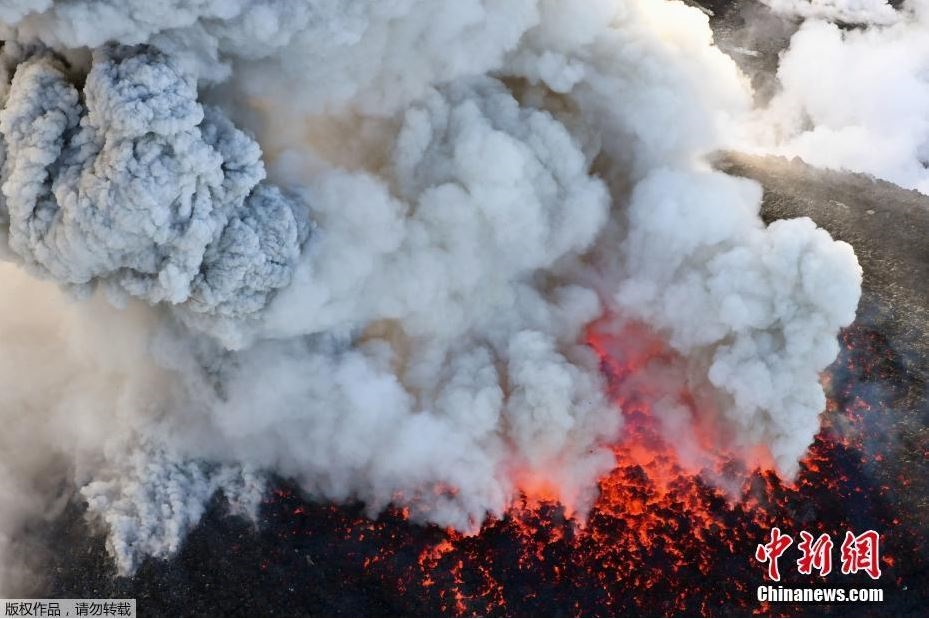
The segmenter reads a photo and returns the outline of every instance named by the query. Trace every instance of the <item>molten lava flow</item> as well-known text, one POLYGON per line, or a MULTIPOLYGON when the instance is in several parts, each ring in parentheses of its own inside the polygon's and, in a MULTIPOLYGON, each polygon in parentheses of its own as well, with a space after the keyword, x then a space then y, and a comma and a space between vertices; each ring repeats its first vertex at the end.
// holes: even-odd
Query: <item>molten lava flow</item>
MULTIPOLYGON (((614 356, 612 339, 592 329, 589 343, 601 355, 610 393, 627 417, 623 441, 615 447, 617 466, 600 484, 600 497, 583 523, 567 515, 565 508, 541 493, 528 493, 504 519, 487 522, 479 534, 471 536, 410 524, 398 509, 369 521, 358 508, 313 506, 285 492, 269 500, 266 514, 282 508, 288 525, 281 537, 309 558, 323 556, 341 581, 377 595, 381 612, 469 615, 520 614, 797 614, 810 607, 757 603, 754 590, 765 581, 765 568, 753 559, 755 547, 774 525, 795 535, 802 529, 840 539, 845 530, 861 531, 872 528, 882 533, 882 587, 927 587, 913 561, 926 553, 927 533, 918 517, 897 506, 921 504, 906 497, 910 483, 903 471, 886 466, 886 450, 893 449, 887 409, 907 394, 906 378, 879 336, 855 326, 843 334, 843 353, 823 382, 830 397, 822 428, 792 484, 784 483, 765 462, 765 454, 708 457, 715 440, 713 425, 697 420, 692 453, 681 456, 667 444, 667 428, 650 407, 663 386, 638 379, 645 364, 671 362, 670 354, 660 341, 645 334, 623 336, 623 357, 614 356), (868 388, 873 376, 882 388, 868 388)), ((841 586, 875 586, 861 578, 833 573, 827 577, 799 575, 790 552, 781 559, 782 584, 841 586)), ((697 407, 705 401, 702 395, 677 394, 697 407)), ((925 435, 917 450, 929 456, 925 435)))

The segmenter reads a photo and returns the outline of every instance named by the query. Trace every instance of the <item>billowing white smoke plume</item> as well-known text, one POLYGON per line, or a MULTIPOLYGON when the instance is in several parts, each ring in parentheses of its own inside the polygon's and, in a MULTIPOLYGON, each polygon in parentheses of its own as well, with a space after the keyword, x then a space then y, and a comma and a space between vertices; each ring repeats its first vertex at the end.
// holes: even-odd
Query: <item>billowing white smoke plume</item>
MULTIPOLYGON (((784 475, 791 475, 817 430, 824 401, 817 374, 836 356, 836 331, 854 318, 861 276, 853 251, 804 219, 763 226, 758 185, 713 171, 702 161, 750 110, 750 88, 731 60, 714 48, 705 14, 679 3, 648 0, 346 0, 180 1, 36 0, 0 7, 6 72, 0 121, 0 228, 11 264, 0 267, 0 414, 11 431, 0 434, 0 550, 14 553, 16 528, 66 488, 78 488, 95 521, 106 524, 110 551, 125 574, 147 555, 170 556, 218 489, 240 513, 255 511, 266 473, 290 477, 314 497, 363 500, 374 514, 390 504, 406 506, 414 519, 474 532, 487 517, 502 514, 521 490, 545 487, 582 515, 596 497, 596 482, 614 464, 610 446, 621 435, 622 413, 606 399, 597 357, 585 343, 586 328, 601 316, 647 324, 687 360, 683 388, 708 394, 721 426, 719 449, 767 449, 784 475), (265 180, 260 143, 274 184, 265 180)), ((682 401, 668 407, 670 434, 685 432, 693 411, 682 401)))
POLYGON ((886 24, 895 23, 898 19, 898 15, 892 6, 885 0, 761 0, 767 5, 777 12, 804 18, 815 18, 829 20, 851 25, 864 24, 886 24))
POLYGON ((757 149, 797 157, 818 166, 862 172, 929 194, 929 3, 925 0, 905 0, 897 11, 883 0, 818 2, 805 0, 765 0, 774 10, 806 18, 781 57, 777 73, 780 91, 754 121, 750 140, 757 149))

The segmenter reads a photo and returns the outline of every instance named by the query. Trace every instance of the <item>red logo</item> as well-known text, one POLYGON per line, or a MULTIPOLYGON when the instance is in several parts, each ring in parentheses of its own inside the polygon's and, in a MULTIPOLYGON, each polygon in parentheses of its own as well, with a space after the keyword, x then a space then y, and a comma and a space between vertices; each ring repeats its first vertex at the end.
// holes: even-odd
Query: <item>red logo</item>
POLYGON ((778 564, 778 559, 793 542, 793 538, 788 535, 782 535, 779 528, 773 527, 770 533, 771 541, 767 544, 763 545, 759 544, 756 549, 755 557, 759 562, 768 563, 768 576, 772 581, 780 581, 780 574, 778 564))
MULTIPOLYGON (((857 574, 860 570, 876 581, 881 575, 879 543, 881 538, 875 530, 869 530, 857 536, 850 531, 846 532, 844 541, 841 546, 841 574, 857 574)), ((801 554, 796 562, 798 574, 812 575, 814 568, 820 576, 825 576, 832 572, 832 553, 834 545, 829 533, 823 533, 817 537, 804 530, 799 533, 800 539, 797 547, 801 554)), ((755 560, 767 565, 767 574, 769 579, 776 582, 780 580, 779 559, 795 541, 790 535, 782 534, 778 526, 770 530, 770 541, 764 544, 758 544, 755 553, 755 560)))
POLYGON ((852 532, 847 531, 841 550, 842 565, 841 570, 843 574, 855 574, 859 571, 864 571, 873 579, 878 579, 881 574, 879 562, 879 534, 873 530, 869 530, 856 537, 852 532))
POLYGON ((820 576, 827 576, 832 570, 832 553, 833 543, 829 534, 824 533, 814 541, 813 535, 805 531, 800 531, 801 540, 798 547, 802 554, 801 558, 797 560, 798 572, 807 575, 811 574, 814 568, 819 571, 820 576))

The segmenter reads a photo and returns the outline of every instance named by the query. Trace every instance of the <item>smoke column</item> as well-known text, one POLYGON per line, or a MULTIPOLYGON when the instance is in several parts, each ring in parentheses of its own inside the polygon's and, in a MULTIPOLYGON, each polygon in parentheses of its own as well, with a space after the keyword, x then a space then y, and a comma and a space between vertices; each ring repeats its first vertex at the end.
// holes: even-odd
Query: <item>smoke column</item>
POLYGON ((777 72, 780 89, 768 105, 751 120, 747 140, 737 145, 741 148, 790 156, 797 156, 814 165, 865 173, 929 195, 929 3, 924 0, 905 0, 896 10, 883 0, 832 0, 828 1, 786 0, 764 0, 777 14, 800 24, 781 58, 777 72))
MULTIPOLYGON (((411 519, 471 532, 505 511, 521 493, 545 489, 582 519, 614 459, 609 447, 622 434, 622 413, 607 399, 596 356, 584 341, 591 324, 640 325, 665 339, 678 356, 661 413, 670 437, 689 452, 698 418, 715 429, 712 450, 766 455, 789 478, 817 431, 825 401, 818 375, 837 355, 836 333, 854 319, 862 275, 852 249, 803 219, 762 224, 759 185, 712 170, 705 160, 757 115, 747 78, 714 46, 706 15, 681 3, 649 0, 261 0, 118 0, 18 0, 0 5, 0 102, 0 286, 0 555, 14 555, 22 526, 76 495, 88 504, 88 517, 107 532, 109 550, 121 573, 129 574, 145 556, 170 557, 218 490, 242 514, 255 514, 268 473, 294 479, 309 496, 332 501, 362 500, 373 515, 391 504, 408 508, 411 519), (683 387, 701 395, 702 411, 675 396, 683 387)), ((12 590, 24 576, 9 569, 0 580, 0 591, 12 590)))

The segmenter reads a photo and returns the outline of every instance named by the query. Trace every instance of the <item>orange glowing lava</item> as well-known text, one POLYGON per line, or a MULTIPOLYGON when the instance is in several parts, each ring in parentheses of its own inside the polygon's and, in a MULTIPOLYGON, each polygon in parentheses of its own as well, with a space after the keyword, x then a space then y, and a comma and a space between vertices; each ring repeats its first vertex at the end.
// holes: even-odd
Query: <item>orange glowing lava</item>
MULTIPOLYGON (((837 535, 847 529, 875 528, 884 534, 883 577, 902 586, 900 556, 912 556, 912 539, 925 541, 887 507, 897 492, 907 492, 907 478, 890 479, 883 447, 864 448, 867 436, 882 437, 873 424, 883 423, 881 400, 899 396, 878 391, 861 391, 851 374, 882 372, 881 362, 872 359, 883 354, 862 330, 844 341, 843 354, 824 384, 830 397, 823 427, 793 483, 784 483, 769 464, 771 458, 760 450, 721 453, 718 420, 706 393, 675 393, 677 400, 688 404, 693 414, 691 451, 683 457, 668 441, 668 428, 651 408, 668 386, 684 382, 643 380, 645 375, 661 376, 676 360, 662 341, 646 332, 595 328, 588 332, 588 343, 599 354, 609 394, 626 420, 622 440, 613 447, 617 465, 599 484, 600 495, 585 519, 573 517, 543 480, 521 479, 527 491, 503 519, 489 519, 475 536, 410 524, 399 509, 372 521, 336 507, 318 508, 314 516, 300 514, 308 538, 333 528, 342 532, 340 544, 327 550, 330 555, 363 560, 363 578, 404 603, 413 598, 423 613, 462 616, 515 614, 532 615, 638 614, 657 615, 798 614, 803 607, 760 604, 753 590, 765 581, 764 569, 753 559, 755 547, 774 525, 795 534, 800 528, 837 535)), ((822 583, 819 576, 798 577, 786 559, 781 571, 800 584, 822 583)), ((849 584, 833 573, 828 584, 849 584)))

